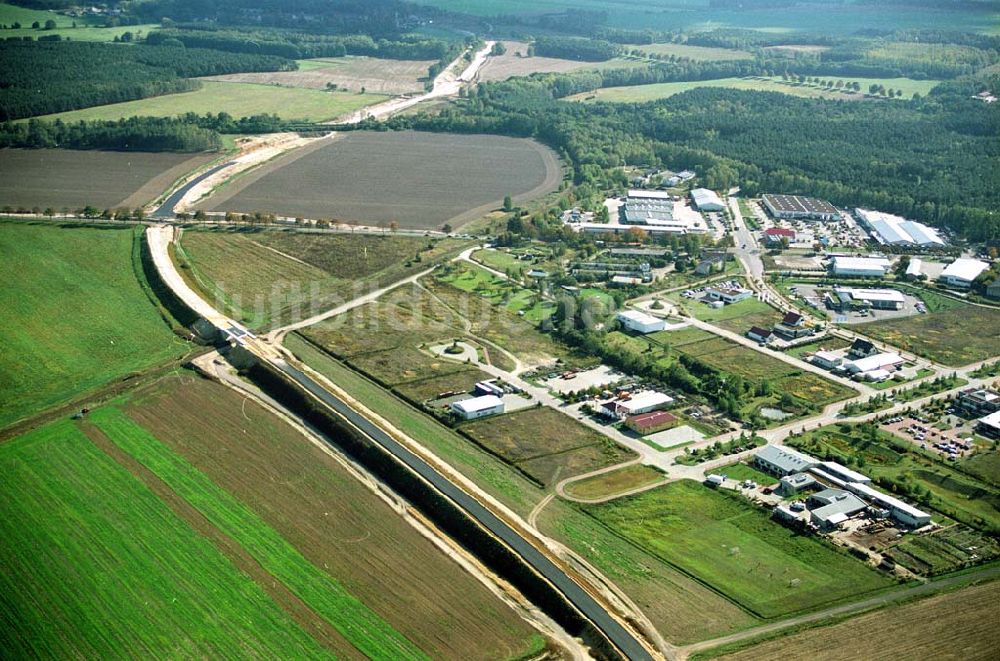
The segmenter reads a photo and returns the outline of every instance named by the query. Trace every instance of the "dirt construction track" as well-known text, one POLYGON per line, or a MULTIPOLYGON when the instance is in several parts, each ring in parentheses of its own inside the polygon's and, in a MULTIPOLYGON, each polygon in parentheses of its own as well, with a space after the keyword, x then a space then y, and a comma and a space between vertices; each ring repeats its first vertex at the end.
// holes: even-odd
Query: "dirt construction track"
POLYGON ((211 211, 272 212, 280 215, 335 219, 370 224, 397 222, 401 228, 438 229, 446 222, 456 227, 499 206, 504 196, 510 193, 516 201, 538 197, 558 188, 563 173, 554 152, 532 140, 486 135, 465 135, 412 132, 354 132, 289 154, 225 186, 197 207, 211 211))

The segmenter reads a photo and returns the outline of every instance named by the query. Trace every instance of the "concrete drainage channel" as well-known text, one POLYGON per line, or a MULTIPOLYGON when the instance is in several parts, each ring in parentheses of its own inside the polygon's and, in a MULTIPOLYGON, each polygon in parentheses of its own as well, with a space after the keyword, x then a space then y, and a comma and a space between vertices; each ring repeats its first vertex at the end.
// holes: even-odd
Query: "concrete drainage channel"
POLYGON ((288 364, 276 365, 255 361, 244 372, 256 385, 322 432, 325 441, 346 453, 415 506, 427 517, 491 569, 513 585, 571 634, 582 639, 599 658, 649 660, 653 658, 641 643, 587 592, 512 528, 475 499, 440 474, 424 461, 296 368, 288 364))

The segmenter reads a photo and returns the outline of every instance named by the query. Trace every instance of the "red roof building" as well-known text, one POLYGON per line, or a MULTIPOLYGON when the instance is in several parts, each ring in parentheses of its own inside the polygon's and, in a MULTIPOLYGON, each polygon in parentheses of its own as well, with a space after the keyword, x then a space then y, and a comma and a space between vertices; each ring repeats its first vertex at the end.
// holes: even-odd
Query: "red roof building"
POLYGON ((785 237, 790 239, 794 239, 796 235, 795 231, 787 228, 775 227, 771 227, 764 231, 765 236, 780 238, 785 237))
POLYGON ((640 414, 627 418, 625 422, 626 426, 640 434, 650 434, 670 428, 676 425, 679 421, 677 417, 670 413, 665 411, 653 411, 646 413, 640 414))

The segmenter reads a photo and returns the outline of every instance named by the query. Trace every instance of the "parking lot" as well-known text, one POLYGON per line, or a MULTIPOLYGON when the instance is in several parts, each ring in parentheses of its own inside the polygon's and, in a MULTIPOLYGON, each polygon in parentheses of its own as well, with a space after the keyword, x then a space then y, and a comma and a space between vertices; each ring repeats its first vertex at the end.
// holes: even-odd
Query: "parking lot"
POLYGON ((955 415, 945 415, 937 426, 913 417, 901 416, 891 418, 883 423, 885 429, 923 449, 938 453, 944 458, 955 460, 965 456, 973 450, 973 438, 965 420, 955 415), (948 429, 943 430, 936 427, 949 425, 948 429))
POLYGON ((604 387, 618 382, 625 379, 626 375, 608 366, 602 365, 588 370, 574 371, 569 371, 554 375, 544 380, 544 384, 549 388, 561 394, 584 391, 594 387, 604 387))
POLYGON ((791 229, 796 232, 796 239, 789 246, 811 248, 815 242, 820 242, 825 249, 860 249, 864 247, 869 237, 849 212, 840 210, 840 220, 830 221, 804 220, 782 220, 771 218, 758 202, 754 201, 751 204, 762 230, 772 227, 791 229))

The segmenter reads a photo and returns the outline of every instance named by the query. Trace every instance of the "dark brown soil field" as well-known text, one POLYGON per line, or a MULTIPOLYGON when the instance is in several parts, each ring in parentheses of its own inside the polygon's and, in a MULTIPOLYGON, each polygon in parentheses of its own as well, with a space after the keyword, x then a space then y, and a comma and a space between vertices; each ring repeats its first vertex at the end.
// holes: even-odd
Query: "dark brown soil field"
POLYGON ((0 151, 0 206, 53 208, 60 213, 63 207, 74 209, 89 205, 100 208, 142 206, 156 198, 178 178, 218 156, 214 154, 139 153, 48 149, 32 150, 9 149, 0 151))
POLYGON ((186 375, 164 380, 131 401, 125 412, 227 491, 245 503, 316 566, 325 569, 349 591, 432 658, 479 659, 517 657, 532 650, 537 651, 541 642, 534 629, 392 510, 334 460, 285 423, 228 389, 196 377, 186 375), (205 415, 206 402, 211 402, 211 415, 205 415))
POLYGON ((394 221, 404 228, 437 229, 447 222, 455 228, 498 207, 507 193, 517 201, 533 199, 556 189, 562 179, 562 170, 554 152, 531 140, 484 135, 462 135, 413 132, 352 132, 312 150, 300 150, 268 164, 230 184, 198 206, 207 210, 251 212, 260 211, 310 218, 328 218, 370 225, 387 226, 394 221))

